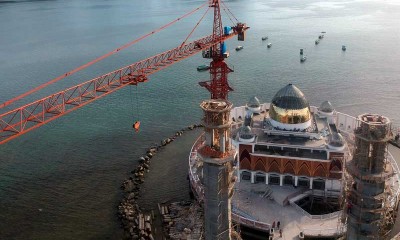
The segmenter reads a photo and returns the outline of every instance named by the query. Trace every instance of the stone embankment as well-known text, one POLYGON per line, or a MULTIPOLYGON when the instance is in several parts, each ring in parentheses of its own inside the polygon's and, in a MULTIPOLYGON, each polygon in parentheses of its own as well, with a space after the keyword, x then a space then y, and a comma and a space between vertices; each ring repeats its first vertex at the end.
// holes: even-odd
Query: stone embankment
POLYGON ((147 149, 146 154, 138 159, 138 164, 135 169, 131 171, 131 176, 122 183, 121 188, 124 192, 124 196, 118 207, 118 216, 121 221, 122 228, 124 229, 124 239, 153 239, 151 223, 152 223, 152 215, 144 214, 145 210, 140 208, 141 207, 137 204, 137 200, 140 196, 141 185, 145 180, 145 176, 150 170, 151 158, 186 131, 195 129, 203 125, 199 125, 191 125, 186 128, 176 132, 173 136, 162 140, 159 144, 151 146, 147 149))

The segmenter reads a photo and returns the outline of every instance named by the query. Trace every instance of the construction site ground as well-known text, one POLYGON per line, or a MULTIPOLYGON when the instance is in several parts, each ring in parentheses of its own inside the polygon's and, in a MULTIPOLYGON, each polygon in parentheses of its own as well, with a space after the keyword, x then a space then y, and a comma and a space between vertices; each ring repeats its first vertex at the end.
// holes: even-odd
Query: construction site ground
POLYGON ((292 187, 269 186, 264 184, 252 184, 249 182, 240 182, 235 186, 236 190, 232 201, 234 208, 240 211, 250 219, 270 224, 272 225, 275 220, 275 227, 278 221, 280 221, 282 232, 282 238, 279 237, 279 232, 275 229, 274 239, 299 239, 298 237, 300 232, 303 231, 308 235, 321 236, 331 236, 340 230, 338 226, 339 221, 337 216, 329 219, 312 219, 291 205, 283 205, 286 197, 299 190, 292 187), (272 190, 272 195, 270 195, 273 199, 263 197, 263 192, 267 191, 267 187, 272 190))

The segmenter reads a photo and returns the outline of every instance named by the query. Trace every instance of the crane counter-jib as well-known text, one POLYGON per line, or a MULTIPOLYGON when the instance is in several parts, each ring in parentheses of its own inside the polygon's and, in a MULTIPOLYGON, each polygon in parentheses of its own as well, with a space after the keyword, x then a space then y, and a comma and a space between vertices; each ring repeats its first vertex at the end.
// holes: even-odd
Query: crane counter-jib
POLYGON ((211 35, 202 38, 151 57, 132 64, 72 87, 10 111, 0 115, 0 145, 36 128, 58 118, 87 104, 111 93, 128 85, 136 85, 139 83, 147 81, 147 76, 195 54, 201 51, 208 49, 213 46, 242 33, 248 29, 243 23, 237 27, 232 27, 233 31, 216 39, 211 35))

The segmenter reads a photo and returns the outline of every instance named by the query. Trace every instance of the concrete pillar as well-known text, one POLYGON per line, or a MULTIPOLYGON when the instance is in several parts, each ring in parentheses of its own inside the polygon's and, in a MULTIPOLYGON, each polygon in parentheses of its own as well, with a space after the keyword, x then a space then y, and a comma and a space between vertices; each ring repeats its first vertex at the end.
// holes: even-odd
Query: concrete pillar
POLYGON ((269 182, 269 174, 267 173, 265 173, 265 182, 268 186, 269 182))
POLYGON ((221 130, 220 132, 219 130, 220 142, 220 151, 224 153, 225 151, 225 138, 226 140, 225 136, 225 132, 221 130))
POLYGON ((211 146, 213 146, 214 133, 213 129, 209 129, 211 130, 208 132, 207 131, 206 141, 206 145, 211 146))
POLYGON ((228 169, 232 169, 230 165, 233 161, 233 156, 232 159, 224 163, 220 163, 212 159, 206 159, 203 166, 204 172, 204 196, 207 201, 204 201, 204 218, 205 222, 204 229, 205 233, 204 234, 206 240, 225 240, 230 239, 231 219, 231 200, 229 196, 229 184, 230 182, 228 169))
POLYGON ((251 183, 255 183, 255 172, 251 172, 251 183))
POLYGON ((315 178, 311 177, 310 180, 310 189, 313 189, 313 179, 315 178))
POLYGON ((280 186, 283 186, 283 180, 284 176, 282 175, 280 175, 280 186))
POLYGON ((297 188, 298 184, 298 176, 295 176, 295 185, 297 188))

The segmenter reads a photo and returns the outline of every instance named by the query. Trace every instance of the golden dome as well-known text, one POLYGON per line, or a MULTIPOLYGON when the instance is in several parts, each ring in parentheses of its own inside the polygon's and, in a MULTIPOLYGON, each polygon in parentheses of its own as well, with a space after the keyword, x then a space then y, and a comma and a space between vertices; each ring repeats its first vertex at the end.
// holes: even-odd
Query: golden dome
POLYGON ((310 111, 309 104, 303 93, 295 86, 291 84, 289 84, 277 92, 272 101, 270 106, 269 113, 270 118, 278 123, 277 126, 289 130, 293 130, 294 128, 305 129, 311 125, 311 115, 310 111))

